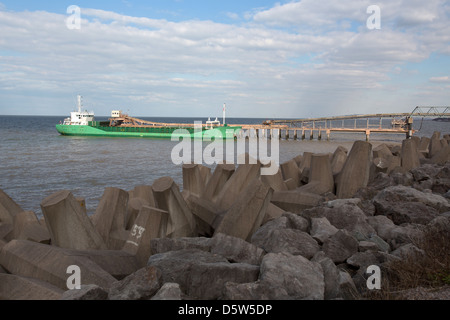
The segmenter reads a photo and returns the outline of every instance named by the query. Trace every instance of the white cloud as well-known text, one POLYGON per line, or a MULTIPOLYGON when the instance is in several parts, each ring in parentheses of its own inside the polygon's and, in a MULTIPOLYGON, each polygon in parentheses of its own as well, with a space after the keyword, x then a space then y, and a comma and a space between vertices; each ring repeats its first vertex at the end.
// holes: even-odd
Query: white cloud
POLYGON ((439 77, 432 77, 430 78, 430 82, 445 83, 450 82, 450 77, 448 76, 443 76, 439 77))
MULTIPOLYGON (((266 117, 291 117, 316 116, 329 114, 360 113, 361 104, 370 108, 371 103, 390 112, 393 101, 397 106, 402 100, 406 105, 409 100, 387 86, 391 71, 406 63, 419 63, 433 52, 448 53, 450 36, 447 10, 435 11, 442 4, 438 1, 424 2, 422 6, 427 18, 421 21, 422 28, 419 33, 412 24, 416 11, 402 11, 402 1, 395 0, 382 6, 382 30, 371 31, 365 28, 366 11, 369 1, 348 1, 344 7, 341 2, 304 0, 255 11, 248 15, 249 23, 236 25, 196 20, 179 22, 122 15, 114 12, 87 8, 81 10, 82 21, 80 30, 70 30, 65 27, 66 15, 43 12, 0 12, 0 100, 26 105, 25 96, 53 96, 58 102, 53 105, 37 105, 40 114, 60 113, 61 104, 71 108, 73 94, 82 93, 88 101, 95 101, 97 114, 109 114, 111 108, 121 105, 139 115, 196 116, 214 116, 209 113, 227 102, 231 116, 266 117), (410 14, 410 25, 398 17, 410 14), (401 20, 408 30, 395 28, 401 20)), ((0 101, 0 114, 10 111, 0 101)), ((409 88, 397 83, 404 91, 409 88)), ((424 82, 437 80, 427 77, 424 82)))

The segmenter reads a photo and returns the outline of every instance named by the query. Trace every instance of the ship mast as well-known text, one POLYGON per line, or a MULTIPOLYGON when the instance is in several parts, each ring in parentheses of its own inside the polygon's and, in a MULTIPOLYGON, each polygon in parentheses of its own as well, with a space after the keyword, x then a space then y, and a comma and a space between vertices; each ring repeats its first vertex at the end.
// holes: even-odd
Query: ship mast
POLYGON ((223 125, 227 124, 226 123, 226 105, 224 102, 223 109, 223 125))
POLYGON ((81 95, 78 95, 77 98, 78 112, 81 113, 82 102, 82 98, 81 95))

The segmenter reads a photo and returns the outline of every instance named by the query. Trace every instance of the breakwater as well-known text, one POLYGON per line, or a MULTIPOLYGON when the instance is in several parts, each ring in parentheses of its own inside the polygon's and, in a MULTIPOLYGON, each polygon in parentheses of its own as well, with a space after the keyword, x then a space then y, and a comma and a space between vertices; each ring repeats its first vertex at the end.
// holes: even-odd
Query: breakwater
POLYGON ((375 147, 369 142, 355 141, 350 148, 338 146, 333 153, 304 152, 281 164, 276 175, 260 176, 261 163, 240 165, 220 164, 213 170, 202 165, 182 165, 182 187, 168 176, 157 179, 151 184, 137 186, 129 190, 112 187, 106 187, 93 215, 87 215, 84 198, 74 196, 70 190, 60 190, 42 199, 40 205, 44 217, 38 218, 34 212, 25 211, 5 192, 0 192, 0 275, 3 286, 0 296, 5 299, 108 299, 117 300, 158 299, 200 299, 205 300, 228 299, 359 299, 367 297, 369 288, 367 284, 369 267, 389 268, 390 264, 413 257, 417 260, 428 254, 417 246, 427 234, 449 234, 449 218, 450 156, 449 135, 436 132, 430 137, 415 137, 394 145, 380 144, 375 147), (68 276, 67 269, 74 266, 80 269, 79 279, 68 276), (69 278, 81 287, 70 291, 69 278))

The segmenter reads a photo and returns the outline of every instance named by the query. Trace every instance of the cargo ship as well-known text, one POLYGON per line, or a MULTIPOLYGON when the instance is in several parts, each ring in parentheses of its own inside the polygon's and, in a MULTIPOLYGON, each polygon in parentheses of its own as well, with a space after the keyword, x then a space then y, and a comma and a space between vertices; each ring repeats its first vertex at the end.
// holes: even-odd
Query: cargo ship
POLYGON ((95 117, 94 112, 82 111, 82 97, 78 95, 78 111, 71 112, 70 116, 60 123, 56 125, 56 129, 61 135, 68 136, 85 136, 108 137, 134 137, 164 139, 170 139, 176 135, 176 137, 187 137, 195 139, 215 138, 232 139, 236 139, 241 127, 239 126, 228 126, 225 122, 226 105, 224 105, 223 112, 223 123, 221 124, 217 117, 214 121, 209 118, 205 123, 183 124, 153 122, 132 117, 119 110, 112 110, 110 118, 106 121, 95 121, 95 117))

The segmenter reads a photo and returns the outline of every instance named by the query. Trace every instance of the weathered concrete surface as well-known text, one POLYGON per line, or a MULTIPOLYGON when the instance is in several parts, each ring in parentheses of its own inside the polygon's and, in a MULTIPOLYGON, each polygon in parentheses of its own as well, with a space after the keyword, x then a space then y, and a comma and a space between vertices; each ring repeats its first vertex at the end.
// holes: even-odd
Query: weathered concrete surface
POLYGON ((49 244, 50 242, 50 235, 45 225, 42 225, 37 218, 34 212, 30 211, 23 211, 16 214, 14 219, 13 230, 4 238, 8 241, 14 239, 29 240, 37 242, 49 244))
POLYGON ((333 154, 331 161, 331 165, 332 173, 334 177, 339 173, 340 173, 347 159, 348 150, 342 146, 338 146, 334 153, 333 154))
POLYGON ((228 180, 233 174, 235 171, 235 164, 218 164, 215 169, 208 181, 206 185, 204 194, 201 197, 205 199, 216 203, 218 195, 228 180))
POLYGON ((171 177, 164 177, 155 181, 153 185, 153 190, 156 206, 157 208, 169 212, 169 217, 167 225, 167 231, 166 236, 176 238, 176 237, 195 236, 197 233, 196 221, 186 202, 181 194, 179 188, 171 177))
POLYGON ((448 145, 443 147, 439 150, 439 151, 435 153, 431 160, 432 163, 440 165, 444 165, 446 162, 450 161, 450 146, 448 145))
POLYGON ((263 175, 261 176, 261 180, 268 185, 275 191, 287 191, 288 189, 285 182, 286 179, 283 178, 282 172, 280 167, 275 175, 263 175))
POLYGON ((215 231, 215 234, 222 233, 249 241, 253 233, 260 227, 265 216, 267 207, 269 204, 273 194, 273 190, 259 179, 254 179, 252 183, 236 198, 232 207, 228 210, 215 231))
POLYGON ((296 190, 290 191, 282 191, 274 192, 271 201, 273 204, 286 211, 295 213, 299 213, 303 210, 317 205, 321 203, 324 199, 323 197, 317 194, 304 192, 300 192, 296 190))
POLYGON ((2 190, 0 188, 0 222, 8 223, 12 224, 14 220, 15 215, 23 211, 19 205, 10 197, 2 190))
POLYGON ((0 300, 58 300, 65 291, 46 282, 31 278, 23 277, 11 274, 0 273, 0 300))
POLYGON ((299 168, 295 160, 293 159, 292 159, 288 161, 281 164, 280 166, 282 173, 283 179, 286 180, 292 178, 296 187, 300 186, 299 168))
POLYGON ((435 131, 430 139, 429 146, 429 150, 428 154, 429 158, 432 158, 441 150, 442 146, 440 141, 440 137, 441 133, 437 131, 435 131))
POLYGON ((416 144, 413 140, 409 139, 405 139, 402 143, 401 160, 401 166, 407 170, 408 171, 409 171, 416 168, 420 166, 419 154, 417 150, 416 144))
POLYGON ((103 239, 108 249, 114 250, 118 250, 122 248, 128 234, 125 230, 126 230, 127 205, 129 197, 128 192, 118 188, 106 188, 91 220, 96 229, 103 239))
POLYGON ((116 280, 114 277, 86 256, 74 254, 75 251, 24 240, 12 240, 1 249, 0 254, 0 264, 10 273, 24 277, 35 278, 47 282, 64 290, 67 290, 67 280, 70 275, 66 272, 69 266, 76 265, 80 267, 81 271, 81 284, 95 284, 108 289, 116 280))
POLYGON ((44 199, 41 203, 41 208, 44 215, 46 224, 52 240, 52 244, 59 247, 82 250, 95 249, 106 249, 106 245, 103 239, 94 226, 89 218, 84 212, 80 205, 70 191, 59 191, 44 199))
POLYGON ((369 180, 371 161, 372 163, 372 146, 370 143, 362 141, 356 141, 353 145, 346 162, 339 176, 337 185, 336 196, 339 198, 350 198, 361 188, 367 186, 369 180))
POLYGON ((198 197, 204 194, 207 182, 206 179, 209 179, 209 176, 203 176, 206 172, 200 168, 207 168, 199 164, 185 164, 182 166, 183 188, 183 193, 187 193, 195 195, 198 197))
POLYGON ((334 192, 334 180, 330 160, 330 156, 327 154, 312 154, 309 175, 309 180, 307 185, 298 188, 299 191, 320 194, 324 194, 328 192, 334 192))
POLYGON ((203 236, 212 236, 217 223, 220 218, 217 207, 213 202, 202 197, 198 197, 193 195, 189 195, 186 200, 186 202, 194 216, 196 220, 197 226, 197 231, 198 235, 203 236))
POLYGON ((236 200, 253 181, 254 180, 260 177, 261 164, 259 162, 256 164, 240 164, 233 174, 226 182, 221 190, 217 196, 217 200, 216 204, 219 211, 226 211, 231 208, 236 200))
POLYGON ((139 215, 137 217, 133 226, 130 231, 129 236, 122 250, 136 256, 137 259, 140 266, 145 266, 151 254, 151 249, 150 244, 152 239, 165 237, 167 230, 167 225, 169 217, 169 212, 146 206, 143 206, 140 211, 139 215))

